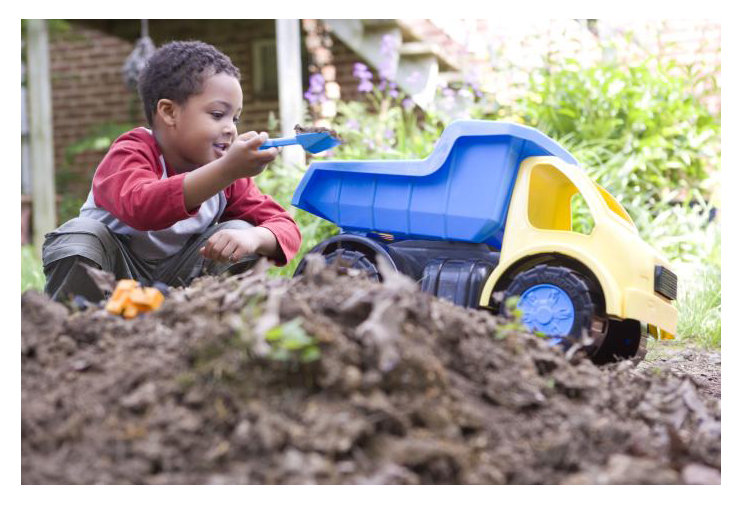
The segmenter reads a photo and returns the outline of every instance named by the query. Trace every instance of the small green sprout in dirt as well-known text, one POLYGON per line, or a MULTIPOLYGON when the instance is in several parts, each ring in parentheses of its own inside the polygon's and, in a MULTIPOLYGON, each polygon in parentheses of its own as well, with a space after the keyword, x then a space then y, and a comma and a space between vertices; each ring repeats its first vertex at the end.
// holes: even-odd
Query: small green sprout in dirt
POLYGON ((521 320, 524 312, 516 306, 520 297, 516 296, 510 297, 504 302, 507 309, 508 313, 512 315, 512 321, 504 324, 495 329, 494 339, 499 340, 503 340, 510 334, 513 332, 524 332, 528 331, 522 323, 521 320))
POLYGON ((305 363, 317 360, 320 356, 320 352, 315 340, 312 336, 308 335, 301 325, 303 320, 300 316, 287 322, 274 327, 267 332, 265 337, 272 347, 271 358, 280 361, 287 361, 295 357, 299 357, 300 361, 305 363))
POLYGON ((520 297, 518 296, 511 296, 506 299, 505 302, 506 307, 509 313, 513 315, 518 321, 523 317, 523 312, 517 305, 519 301, 520 297))

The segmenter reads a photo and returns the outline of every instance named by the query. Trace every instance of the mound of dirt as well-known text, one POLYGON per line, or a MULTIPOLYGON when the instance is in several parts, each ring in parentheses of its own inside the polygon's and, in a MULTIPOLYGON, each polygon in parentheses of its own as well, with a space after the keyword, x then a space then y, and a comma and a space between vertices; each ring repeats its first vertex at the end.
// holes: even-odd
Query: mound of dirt
POLYGON ((224 279, 203 278, 187 289, 174 290, 159 310, 128 321, 96 309, 69 313, 66 308, 31 290, 22 295, 22 480, 23 484, 110 483, 466 483, 470 484, 533 483, 711 483, 720 481, 720 403, 700 392, 692 379, 657 370, 640 371, 628 362, 601 368, 578 356, 549 347, 543 339, 518 331, 486 312, 457 307, 424 294, 406 278, 388 274, 381 285, 309 262, 305 276, 295 279, 269 278, 263 262, 252 272, 224 279))

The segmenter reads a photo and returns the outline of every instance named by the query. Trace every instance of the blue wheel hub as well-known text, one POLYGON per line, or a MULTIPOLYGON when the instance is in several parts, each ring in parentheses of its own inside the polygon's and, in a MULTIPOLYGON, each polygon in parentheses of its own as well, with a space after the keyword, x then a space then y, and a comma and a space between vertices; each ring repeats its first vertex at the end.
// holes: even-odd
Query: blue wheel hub
POLYGON ((529 330, 541 332, 552 338, 553 344, 561 341, 564 336, 568 335, 574 323, 575 313, 574 307, 568 295, 560 288, 551 284, 539 284, 527 289, 521 296, 517 306, 523 313, 522 322, 529 330))

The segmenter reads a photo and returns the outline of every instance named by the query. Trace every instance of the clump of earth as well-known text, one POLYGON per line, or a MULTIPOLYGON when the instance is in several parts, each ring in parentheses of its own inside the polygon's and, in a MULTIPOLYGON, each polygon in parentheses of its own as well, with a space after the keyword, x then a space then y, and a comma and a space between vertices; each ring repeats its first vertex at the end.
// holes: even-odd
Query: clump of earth
POLYGON ((313 133, 329 133, 331 137, 336 138, 340 140, 340 138, 335 130, 324 127, 318 126, 310 126, 306 127, 296 124, 294 130, 296 134, 313 133))
POLYGON ((289 484, 308 483, 403 484, 671 484, 720 482, 721 426, 720 399, 705 392, 694 377, 665 367, 635 366, 629 361, 597 368, 575 348, 566 353, 486 312, 458 307, 420 292, 409 279, 388 273, 383 283, 373 283, 354 271, 343 275, 310 260, 304 276, 292 279, 269 277, 265 262, 245 274, 224 278, 201 278, 187 288, 173 290, 159 309, 128 321, 96 307, 75 311, 32 290, 22 294, 22 483, 27 484, 149 483, 154 484, 289 484))

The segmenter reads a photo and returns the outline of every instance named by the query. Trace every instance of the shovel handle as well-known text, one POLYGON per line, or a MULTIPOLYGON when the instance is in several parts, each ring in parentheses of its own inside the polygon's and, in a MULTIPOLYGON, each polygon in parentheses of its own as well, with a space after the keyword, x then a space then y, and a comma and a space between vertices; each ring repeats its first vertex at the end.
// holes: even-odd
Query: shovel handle
POLYGON ((269 139, 264 143, 260 146, 259 150, 263 150, 272 147, 277 147, 281 146, 298 144, 296 137, 283 137, 281 138, 269 139))

